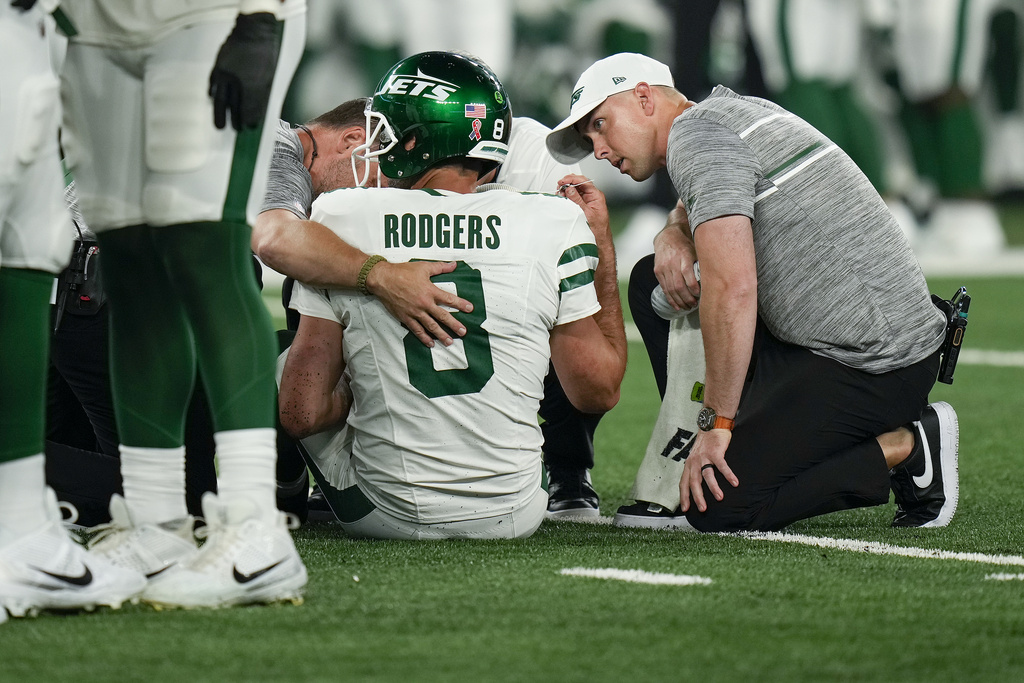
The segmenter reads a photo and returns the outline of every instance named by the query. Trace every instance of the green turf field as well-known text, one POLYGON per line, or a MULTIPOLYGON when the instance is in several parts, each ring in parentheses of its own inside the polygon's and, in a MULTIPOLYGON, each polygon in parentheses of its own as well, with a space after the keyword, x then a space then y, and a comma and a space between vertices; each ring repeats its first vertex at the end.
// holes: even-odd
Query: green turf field
MULTIPOLYGON (((200 612, 156 612, 146 606, 10 621, 0 627, 0 681, 452 681, 1011 681, 1024 679, 1024 581, 986 579, 990 574, 1024 574, 1024 567, 949 559, 881 555, 747 538, 641 531, 563 522, 545 523, 533 538, 520 542, 355 542, 326 526, 301 529, 295 536, 311 576, 305 604, 200 612), (710 585, 648 585, 560 575, 562 568, 620 569, 705 577, 710 585)), ((787 533, 882 542, 896 546, 999 556, 1024 556, 1021 496, 1024 489, 1023 367, 959 366, 954 386, 939 385, 932 399, 950 401, 960 413, 962 502, 950 528, 933 530, 890 529, 893 506, 841 513, 793 525, 787 533)), ((620 405, 605 418, 598 433, 595 478, 605 516, 624 503, 659 405, 643 346, 634 343, 620 405)), ((963 281, 973 296, 966 348, 1024 352, 1024 278, 970 278, 931 280, 932 290, 947 297, 963 281)))

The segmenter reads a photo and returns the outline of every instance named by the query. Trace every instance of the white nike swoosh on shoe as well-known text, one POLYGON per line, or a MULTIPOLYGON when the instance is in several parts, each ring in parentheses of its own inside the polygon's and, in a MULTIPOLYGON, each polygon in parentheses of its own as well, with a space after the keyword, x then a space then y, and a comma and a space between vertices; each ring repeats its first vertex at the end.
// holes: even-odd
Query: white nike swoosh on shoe
POLYGON ((934 469, 928 441, 927 437, 924 432, 923 425, 919 425, 918 429, 922 440, 925 459, 925 468, 923 473, 912 477, 914 484, 919 488, 925 488, 931 485, 934 475, 934 469))

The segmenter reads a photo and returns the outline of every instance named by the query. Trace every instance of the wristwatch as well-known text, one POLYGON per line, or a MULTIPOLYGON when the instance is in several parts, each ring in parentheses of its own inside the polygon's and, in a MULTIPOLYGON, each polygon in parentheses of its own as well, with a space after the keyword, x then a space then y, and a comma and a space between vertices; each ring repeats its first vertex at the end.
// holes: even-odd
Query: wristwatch
POLYGON ((705 431, 709 431, 713 429, 723 429, 732 430, 735 423, 733 419, 723 417, 717 415, 714 409, 708 406, 704 406, 699 412, 697 416, 697 425, 700 430, 705 431))

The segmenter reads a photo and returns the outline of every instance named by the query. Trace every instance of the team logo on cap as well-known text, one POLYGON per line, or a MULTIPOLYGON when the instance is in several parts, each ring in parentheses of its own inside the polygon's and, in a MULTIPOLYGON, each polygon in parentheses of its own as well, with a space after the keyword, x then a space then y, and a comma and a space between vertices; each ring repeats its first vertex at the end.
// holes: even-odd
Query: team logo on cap
POLYGON ((614 85, 618 85, 627 80, 626 77, 618 76, 612 78, 614 85))
POLYGON ((580 98, 584 87, 581 87, 572 93, 570 104, 570 110, 580 98))

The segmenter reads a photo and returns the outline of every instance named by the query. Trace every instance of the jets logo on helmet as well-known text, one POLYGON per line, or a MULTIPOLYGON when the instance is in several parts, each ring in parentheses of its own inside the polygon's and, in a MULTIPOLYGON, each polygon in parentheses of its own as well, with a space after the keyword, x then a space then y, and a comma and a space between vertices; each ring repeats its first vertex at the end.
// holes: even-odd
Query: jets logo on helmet
POLYGON ((443 102, 459 88, 456 84, 426 75, 422 71, 418 71, 415 77, 405 76, 398 74, 391 75, 377 94, 404 95, 423 97, 443 102))
MULTIPOLYGON (((463 157, 485 161, 483 166, 492 168, 504 161, 508 151, 507 141, 511 127, 511 109, 504 88, 490 69, 480 60, 464 53, 435 51, 421 53, 400 61, 385 74, 367 108, 367 142, 355 151, 352 159, 377 160, 381 173, 391 178, 411 178, 448 159, 463 157)), ((369 173, 365 173, 359 184, 364 184, 369 173)))

